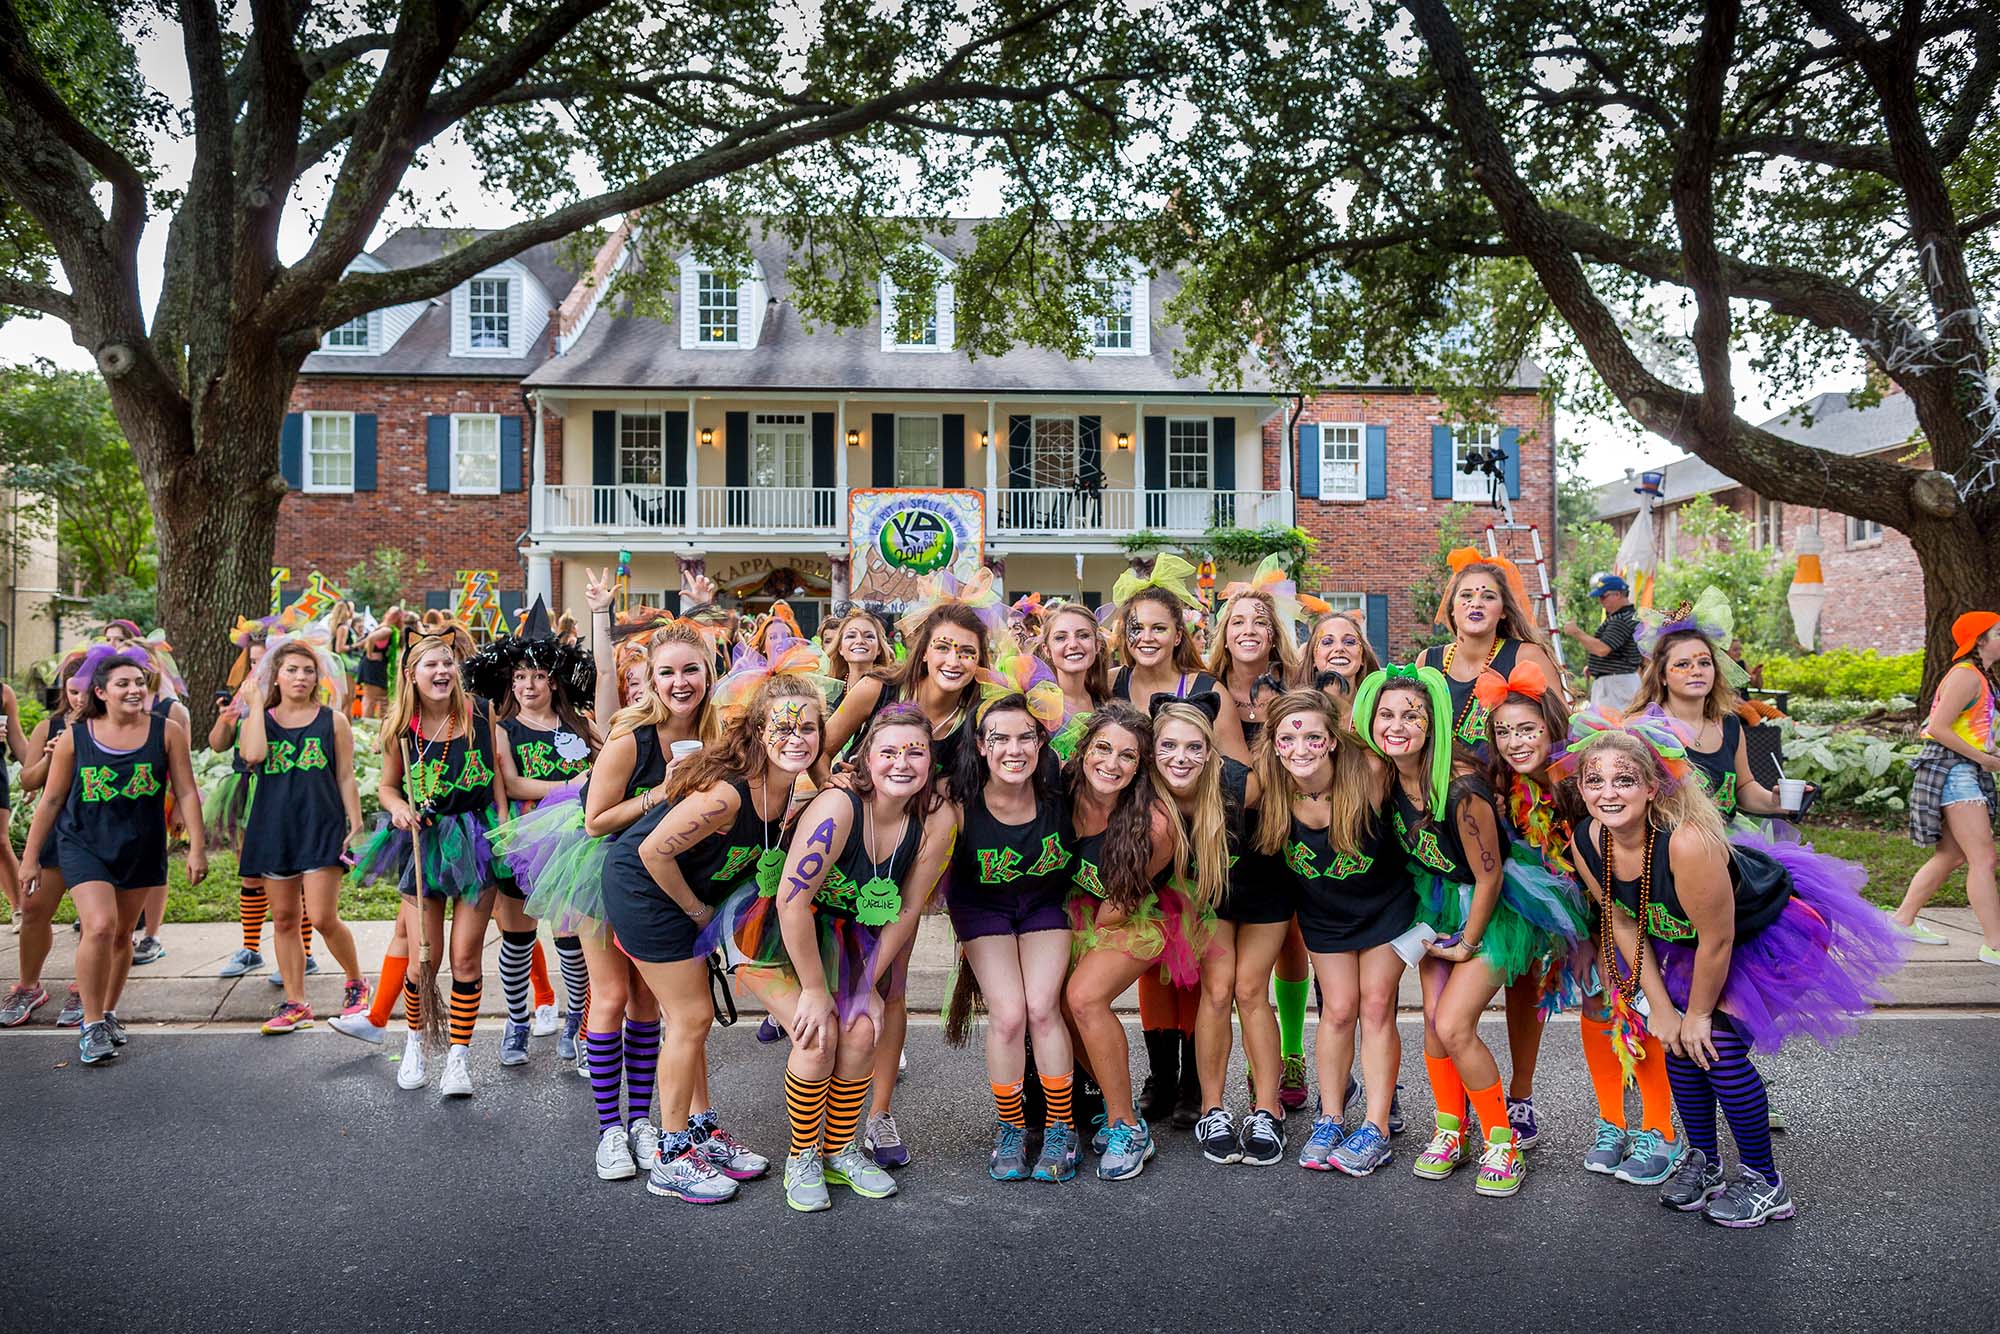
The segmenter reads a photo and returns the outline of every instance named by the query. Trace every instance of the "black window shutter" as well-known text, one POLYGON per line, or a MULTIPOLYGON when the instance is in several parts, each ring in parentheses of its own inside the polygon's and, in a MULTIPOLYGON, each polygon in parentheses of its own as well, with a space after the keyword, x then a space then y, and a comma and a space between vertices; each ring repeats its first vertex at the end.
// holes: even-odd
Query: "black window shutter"
POLYGON ((1031 416, 1009 416, 1008 432, 1010 494, 1006 505, 1010 526, 1018 527, 1026 522, 1032 510, 1032 497, 1026 494, 1033 482, 1033 427, 1031 416))
POLYGON ((1080 490, 1092 490, 1101 488, 1103 478, 1101 417, 1087 414, 1078 418, 1078 437, 1079 449, 1078 482, 1080 490))
POLYGON ((725 484, 729 489, 727 510, 729 523, 738 525, 748 523, 750 474, 749 413, 740 411, 725 413, 725 484))
MULTIPOLYGON (((595 410, 592 415, 592 485, 596 488, 612 488, 619 482, 618 471, 617 414, 615 410, 595 410)), ((593 493, 593 521, 598 524, 609 524, 616 512, 615 492, 598 490, 593 493)))
POLYGON ((301 413, 287 413, 281 431, 280 454, 280 466, 281 474, 288 487, 294 490, 302 489, 303 479, 303 421, 301 413))
POLYGON ((887 488, 896 486, 895 427, 893 414, 876 413, 872 415, 871 449, 872 455, 872 482, 876 488, 887 488))
POLYGON ((1389 616, 1388 597, 1384 594, 1368 593, 1365 599, 1365 632, 1379 659, 1386 663, 1390 661, 1388 620, 1389 616))
POLYGON ((689 416, 686 411, 663 413, 663 448, 665 452, 662 475, 667 492, 663 509, 663 524, 682 527, 686 521, 688 498, 687 452, 689 416))
POLYGON ((831 526, 834 521, 834 508, 837 498, 830 493, 836 484, 837 466, 836 418, 833 412, 814 412, 811 418, 811 485, 815 488, 814 507, 814 524, 820 527, 831 526))
POLYGON ((378 462, 378 433, 376 414, 356 414, 354 418, 354 456, 353 489, 357 492, 372 492, 377 490, 378 462))
POLYGON ((500 488, 503 493, 519 493, 523 488, 523 454, 524 418, 516 414, 500 417, 499 428, 500 468, 500 488))
POLYGON ((452 608, 454 599, 452 591, 431 591, 424 594, 425 610, 439 610, 448 611, 452 608))
POLYGON ((944 414, 942 418, 941 453, 941 484, 947 488, 962 488, 966 485, 965 432, 965 417, 961 414, 944 414))
POLYGON ((1144 422, 1144 437, 1146 484, 1146 509, 1145 526, 1150 529, 1164 525, 1166 513, 1165 491, 1168 485, 1167 468, 1167 423, 1164 417, 1147 417, 1144 422))
POLYGON ((1222 527, 1235 527, 1237 523, 1236 464, 1234 439, 1235 423, 1234 417, 1218 416, 1212 419, 1211 428, 1212 469, 1211 482, 1215 494, 1211 524, 1222 527))
POLYGON ((451 421, 448 415, 429 415, 426 420, 427 491, 445 492, 450 490, 451 479, 450 458, 451 421))

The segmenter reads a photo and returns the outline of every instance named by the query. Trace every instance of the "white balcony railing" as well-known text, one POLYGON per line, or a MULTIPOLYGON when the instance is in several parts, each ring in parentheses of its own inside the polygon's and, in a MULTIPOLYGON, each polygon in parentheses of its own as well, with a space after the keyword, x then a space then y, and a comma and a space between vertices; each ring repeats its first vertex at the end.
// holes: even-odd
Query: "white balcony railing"
POLYGON ((698 527, 703 531, 744 530, 771 532, 831 531, 846 524, 846 515, 837 488, 775 487, 771 488, 696 486, 698 527))
POLYGON ((1125 535, 1142 529, 1165 534, 1199 534, 1214 526, 1256 527, 1290 520, 1286 492, 1186 490, 1136 493, 1128 489, 1076 490, 1065 488, 1033 488, 1004 491, 993 497, 989 523, 995 532, 1013 536, 1125 535))

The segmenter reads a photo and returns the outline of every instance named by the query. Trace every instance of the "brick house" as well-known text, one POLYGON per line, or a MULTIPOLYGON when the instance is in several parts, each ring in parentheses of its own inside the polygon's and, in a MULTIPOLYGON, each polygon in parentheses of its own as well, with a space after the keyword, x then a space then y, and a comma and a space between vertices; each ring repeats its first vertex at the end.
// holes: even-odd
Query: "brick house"
MULTIPOLYGON (((1918 563, 1907 537, 1872 520, 1769 500, 1695 457, 1685 456, 1666 465, 1662 495, 1655 510, 1656 531, 1663 553, 1691 553, 1695 540, 1681 533, 1678 510, 1702 494, 1744 516, 1753 546, 1785 557, 1796 550, 1799 530, 1816 526, 1824 546, 1821 558, 1827 598, 1820 618, 1820 648, 1874 648, 1886 654, 1923 649, 1925 632, 1922 581, 1918 563)), ((1790 440, 1843 455, 1879 457, 1919 469, 1931 466, 1914 409, 1907 396, 1892 386, 1875 407, 1857 408, 1846 393, 1824 393, 1761 424, 1763 429, 1790 440)), ((1632 478, 1598 487, 1596 514, 1622 537, 1639 508, 1632 478)))
MULTIPOLYGON (((1178 289, 1177 278, 1138 270, 1103 275, 1107 313, 1085 330, 1095 355, 1077 360, 1032 347, 974 360, 954 349, 953 238, 927 239, 940 280, 932 314, 899 319, 894 283, 881 279, 877 318, 861 329, 804 328, 790 295, 781 241, 756 242, 748 271, 722 273, 690 253, 673 257, 676 309, 658 320, 598 301, 610 276, 638 259, 621 227, 575 275, 545 246, 415 309, 379 313, 333 333, 303 369, 281 451, 297 491, 282 508, 279 551, 298 582, 314 567, 337 574, 381 544, 403 545, 432 569, 427 601, 443 602, 456 569, 497 568, 506 604, 544 593, 553 608, 581 608, 585 572, 628 553, 631 595, 672 606, 682 570, 700 570, 750 610, 784 595, 808 625, 848 596, 847 494, 866 487, 975 489, 984 497, 984 558, 1010 597, 1030 589, 1100 602, 1129 562, 1121 541, 1137 530, 1194 540, 1220 519, 1245 527, 1297 523, 1321 538, 1329 591, 1367 616, 1378 646, 1405 632, 1410 569, 1434 548, 1439 506, 1452 504, 1454 451, 1489 437, 1516 457, 1507 478, 1523 509, 1546 527, 1554 518, 1552 409, 1529 382, 1508 389, 1497 429, 1452 433, 1434 397, 1387 385, 1298 402, 1251 369, 1240 387, 1220 392, 1176 369, 1179 330, 1155 316, 1178 289), (1295 476, 1309 496, 1294 506, 1295 476)), ((389 268, 440 254, 449 234, 411 228, 360 261, 389 268)))

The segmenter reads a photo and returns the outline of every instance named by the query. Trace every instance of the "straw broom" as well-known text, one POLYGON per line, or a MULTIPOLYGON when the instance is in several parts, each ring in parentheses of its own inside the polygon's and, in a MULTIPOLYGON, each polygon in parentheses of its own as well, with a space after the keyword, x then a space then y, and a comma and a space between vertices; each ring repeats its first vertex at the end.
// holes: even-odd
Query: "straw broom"
POLYGON ((418 992, 424 1042, 427 1052, 433 1054, 443 1049, 449 1039, 445 1003, 439 986, 438 971, 426 928, 424 863, 420 836, 422 821, 420 816, 413 824, 410 832, 412 863, 416 891, 413 929, 418 951, 419 973, 418 992))

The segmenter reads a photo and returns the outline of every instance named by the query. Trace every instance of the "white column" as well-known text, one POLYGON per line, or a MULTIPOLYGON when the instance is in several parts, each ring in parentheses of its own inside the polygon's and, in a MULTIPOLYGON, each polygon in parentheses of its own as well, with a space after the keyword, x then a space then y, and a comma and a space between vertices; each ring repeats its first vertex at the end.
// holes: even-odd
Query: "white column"
POLYGON ((1133 435, 1134 469, 1134 507, 1133 511, 1135 530, 1143 530, 1148 528, 1145 495, 1146 491, 1144 413, 1143 401, 1134 404, 1135 412, 1133 435))
MULTIPOLYGON (((1297 446, 1298 417, 1293 410, 1300 400, 1288 399, 1281 404, 1281 439, 1278 451, 1278 487, 1283 496, 1284 522, 1293 525, 1297 523, 1296 499, 1292 481, 1293 459, 1297 446)), ((1260 457, 1260 482, 1261 486, 1261 461, 1260 457)))
POLYGON ((531 606, 538 597, 552 610, 552 617, 560 614, 561 607, 552 590, 552 561, 548 554, 541 552, 531 552, 528 558, 526 602, 531 606))
POLYGON ((694 394, 688 397, 688 419, 685 446, 687 482, 684 498, 685 509, 684 514, 686 532, 695 534, 699 527, 698 505, 699 501, 699 437, 696 416, 697 403, 694 394))
POLYGON ((848 457, 846 413, 847 400, 843 397, 836 400, 836 458, 835 483, 837 491, 836 507, 844 512, 846 494, 849 483, 848 472, 848 457))
POLYGON ((986 512, 985 520, 986 540, 990 543, 992 535, 998 525, 997 520, 1001 503, 999 489, 997 456, 999 444, 995 431, 996 418, 994 401, 988 398, 985 403, 986 411, 986 457, 984 461, 985 470, 986 512))
MULTIPOLYGON (((545 470, 545 432, 542 397, 540 392, 529 394, 529 400, 533 413, 533 428, 531 462, 532 472, 530 482, 531 507, 530 534, 538 534, 546 530, 546 500, 544 488, 545 470)), ((544 577, 548 574, 544 560, 544 577)))

